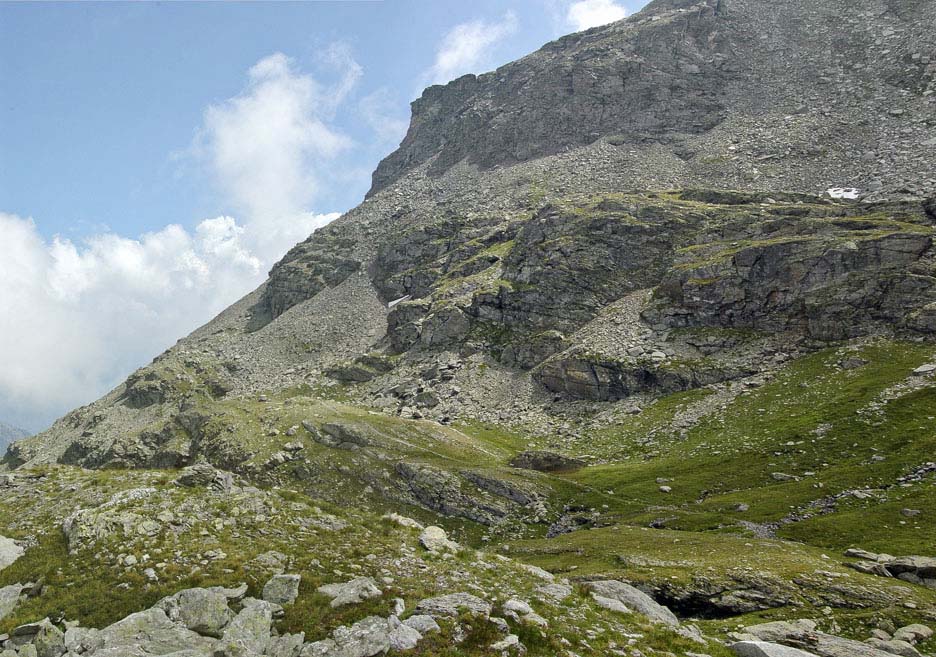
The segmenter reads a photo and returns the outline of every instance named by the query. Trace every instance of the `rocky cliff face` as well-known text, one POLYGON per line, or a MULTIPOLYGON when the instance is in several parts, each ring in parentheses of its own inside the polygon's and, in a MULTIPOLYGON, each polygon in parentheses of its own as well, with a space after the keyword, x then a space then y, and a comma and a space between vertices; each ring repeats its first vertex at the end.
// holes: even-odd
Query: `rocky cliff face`
POLYGON ((565 37, 518 61, 481 76, 467 75, 445 86, 430 87, 413 105, 413 119, 403 144, 374 171, 372 195, 421 165, 436 177, 463 161, 484 170, 526 161, 605 141, 621 149, 656 149, 672 158, 684 176, 702 176, 763 189, 815 191, 823 184, 858 187, 869 193, 918 190, 933 193, 932 175, 917 176, 925 159, 932 158, 932 97, 936 90, 936 64, 932 31, 936 10, 929 2, 875 1, 858 6, 848 1, 788 2, 778 12, 775 3, 758 0, 657 0, 631 19, 565 37))
MULTIPOLYGON (((814 612, 833 635, 843 626, 896 634, 897 624, 936 618, 928 573, 900 571, 903 590, 880 582, 887 570, 837 557, 859 542, 885 556, 924 553, 936 538, 932 406, 936 401, 936 54, 936 4, 926 0, 793 0, 782 5, 764 0, 659 0, 625 21, 566 37, 496 71, 431 88, 414 104, 411 128, 399 150, 381 163, 366 201, 289 251, 262 286, 156 359, 102 399, 68 414, 47 431, 11 446, 2 464, 17 476, 0 485, 0 503, 12 508, 35 490, 66 492, 81 468, 131 470, 119 484, 159 481, 161 470, 221 468, 208 484, 243 481, 351 509, 409 514, 446 525, 465 541, 493 546, 579 580, 626 577, 682 614, 713 621, 769 611, 778 618, 814 612), (858 187, 858 199, 834 199, 822 193, 831 186, 858 187)), ((166 520, 142 527, 149 510, 135 509, 131 524, 107 524, 132 535, 171 526, 174 537, 190 526, 166 520)), ((644 652, 698 653, 697 645, 671 638, 649 640, 644 652)), ((246 500, 251 551, 260 544, 265 511, 246 500)), ((557 655, 559 642, 518 629, 533 654, 557 655)), ((205 533, 227 545, 243 537, 223 520, 205 533)), ((580 655, 620 647, 594 638, 573 642, 580 655)), ((588 594, 588 603, 612 612, 633 603, 588 594)), ((26 537, 46 532, 18 519, 3 531, 26 537)), ((314 536, 320 521, 288 520, 314 536)), ((357 514, 349 523, 372 527, 372 516, 357 514)), ((360 564, 348 539, 341 558, 360 564)), ((127 570, 125 554, 99 537, 127 570)), ((379 628, 397 628, 382 611, 379 628)), ((392 571, 385 554, 370 560, 392 571)), ((218 584, 236 584, 213 568, 218 584)), ((490 567, 480 556, 469 572, 490 567)), ((455 624, 452 641, 468 631, 455 624)))

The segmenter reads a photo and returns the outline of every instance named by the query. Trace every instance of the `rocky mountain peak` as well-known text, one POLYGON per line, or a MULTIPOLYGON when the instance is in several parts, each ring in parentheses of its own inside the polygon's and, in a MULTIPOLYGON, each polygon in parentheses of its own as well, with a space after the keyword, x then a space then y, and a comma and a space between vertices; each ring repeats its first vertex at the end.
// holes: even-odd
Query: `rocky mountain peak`
POLYGON ((817 177, 861 188, 864 192, 933 191, 933 181, 915 176, 923 160, 932 156, 936 71, 932 25, 936 19, 934 4, 915 0, 878 0, 858 6, 844 0, 794 1, 778 6, 765 0, 662 0, 623 21, 560 38, 532 54, 489 73, 464 76, 446 85, 429 87, 414 104, 411 126, 399 149, 382 161, 374 173, 370 196, 419 167, 436 177, 461 162, 482 169, 511 165, 606 140, 622 149, 656 147, 674 156, 684 178, 706 175, 716 160, 735 162, 730 168, 743 171, 744 186, 817 192, 817 177))

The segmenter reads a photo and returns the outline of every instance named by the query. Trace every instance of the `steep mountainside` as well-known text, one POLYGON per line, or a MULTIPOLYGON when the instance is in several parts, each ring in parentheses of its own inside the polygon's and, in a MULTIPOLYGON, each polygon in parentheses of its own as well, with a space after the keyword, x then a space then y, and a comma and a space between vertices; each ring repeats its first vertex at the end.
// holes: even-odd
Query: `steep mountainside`
MULTIPOLYGON (((724 641, 779 642, 825 656, 911 654, 936 648, 927 631, 899 626, 936 622, 936 427, 936 3, 929 0, 790 0, 658 0, 625 21, 568 36, 494 72, 429 88, 413 106, 412 124, 400 148, 381 163, 366 201, 288 252, 261 287, 133 374, 111 393, 7 450, 0 479, 0 529, 24 555, 0 574, 0 633, 43 615, 105 627, 132 609, 169 624, 177 650, 181 603, 158 600, 184 587, 246 585, 261 598, 272 550, 282 570, 302 575, 296 606, 276 609, 213 590, 219 621, 193 630, 197 654, 374 655, 392 646, 413 603, 443 619, 440 636, 421 642, 415 654, 569 654, 727 654, 724 641), (357 578, 349 611, 333 611, 319 586, 357 578), (226 637, 258 615, 261 647, 237 653, 226 637), (420 546, 402 514, 447 529, 464 548, 431 531, 420 546), (101 609, 75 590, 119 590, 120 604, 101 609), (453 607, 443 614, 426 596, 470 593, 453 607), (823 191, 842 186, 858 188, 858 199, 833 199, 823 191), (36 498, 42 501, 30 515, 17 511, 36 498)), ((138 645, 112 627, 80 638, 89 655, 138 645)))

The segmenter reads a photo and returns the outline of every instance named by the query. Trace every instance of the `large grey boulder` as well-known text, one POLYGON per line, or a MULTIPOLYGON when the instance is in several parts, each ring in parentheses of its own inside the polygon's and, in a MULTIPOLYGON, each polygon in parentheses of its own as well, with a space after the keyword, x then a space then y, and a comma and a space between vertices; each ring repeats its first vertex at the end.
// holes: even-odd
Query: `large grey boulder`
POLYGON ((390 648, 390 637, 391 629, 387 620, 376 616, 370 616, 354 624, 350 627, 340 627, 333 632, 331 638, 308 644, 302 650, 301 657, 370 657, 387 652, 390 648))
POLYGON ((207 463, 199 463, 194 465, 183 468, 175 482, 178 486, 187 487, 206 487, 219 492, 229 492, 234 486, 234 476, 229 472, 219 470, 207 463))
POLYGON ((566 472, 579 469, 585 465, 584 461, 578 459, 567 457, 557 453, 546 451, 524 451, 515 456, 509 463, 510 467, 546 472, 566 472))
POLYGON ((865 643, 831 635, 816 630, 814 621, 799 620, 790 622, 780 621, 746 627, 745 632, 761 641, 780 643, 813 653, 821 657, 892 657, 892 653, 881 650, 865 643))
POLYGON ((466 593, 455 593, 421 600, 416 607, 416 613, 437 617, 457 616, 462 610, 482 616, 490 616, 492 605, 479 597, 466 593))
POLYGON ((267 651, 268 657, 299 657, 304 645, 304 632, 297 634, 287 634, 272 638, 271 643, 267 651))
POLYGON ((589 591, 598 596, 618 601, 627 607, 644 615, 654 621, 673 626, 679 625, 679 620, 668 608, 658 603, 645 593, 626 583, 614 580, 604 580, 586 583, 586 587, 589 591))
POLYGON ((41 621, 17 627, 10 633, 13 644, 21 646, 30 644, 34 647, 37 657, 59 657, 65 653, 65 646, 64 633, 47 618, 41 621))
POLYGON ((23 555, 25 550, 12 539, 0 535, 0 571, 17 561, 23 555))
POLYGON ((99 637, 101 647, 94 653, 96 657, 125 657, 129 655, 164 655, 185 650, 193 650, 209 655, 215 643, 213 639, 202 636, 178 623, 171 621, 162 609, 154 608, 133 614, 101 630, 99 637))
POLYGON ((0 587, 0 620, 2 620, 12 613, 21 600, 25 586, 18 584, 0 587))
POLYGON ((344 583, 330 584, 319 587, 317 591, 332 598, 330 605, 334 608, 357 603, 382 595, 382 591, 371 577, 361 577, 344 583))
POLYGON ((190 630, 204 636, 220 638, 224 629, 231 621, 235 615, 228 605, 229 597, 224 589, 218 587, 183 590, 158 602, 156 606, 164 611, 170 620, 180 623, 190 630))
POLYGON ((893 638, 897 640, 905 641, 912 644, 929 639, 933 636, 934 632, 930 627, 920 624, 912 624, 900 628, 894 633, 893 638))
POLYGON ((390 649, 394 651, 405 651, 414 649, 423 638, 421 633, 411 626, 401 623, 397 617, 391 616, 388 622, 391 629, 389 636, 390 649))
POLYGON ((758 641, 741 641, 730 646, 732 651, 736 653, 739 657, 816 657, 816 655, 799 649, 768 642, 758 641))
POLYGON ((215 657, 253 657, 264 654, 271 645, 271 629, 274 615, 281 612, 282 608, 278 605, 265 601, 247 598, 244 602, 241 610, 226 628, 221 639, 215 645, 213 653, 215 657))
POLYGON ((262 597, 265 601, 279 605, 293 604, 298 596, 301 576, 297 574, 283 574, 272 577, 265 585, 262 592, 262 597))
POLYGON ((921 657, 921 653, 910 643, 906 641, 893 639, 889 640, 884 640, 876 638, 870 638, 865 642, 870 646, 901 657, 921 657))
POLYGON ((101 631, 93 628, 75 627, 71 627, 65 630, 64 637, 65 648, 67 653, 77 654, 92 653, 102 646, 101 631))
POLYGON ((424 529, 420 535, 419 540, 422 546, 431 552, 438 552, 451 551, 456 552, 460 550, 461 546, 456 542, 449 539, 445 530, 437 526, 429 526, 424 529))
POLYGON ((421 614, 416 614, 406 619, 403 624, 412 628, 422 634, 426 634, 440 631, 440 627, 432 616, 421 614))

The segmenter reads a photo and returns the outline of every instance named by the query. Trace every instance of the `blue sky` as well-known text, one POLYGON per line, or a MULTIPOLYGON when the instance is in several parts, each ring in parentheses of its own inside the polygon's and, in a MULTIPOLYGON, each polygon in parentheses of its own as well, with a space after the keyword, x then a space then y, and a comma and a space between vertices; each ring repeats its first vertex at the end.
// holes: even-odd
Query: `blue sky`
POLYGON ((261 282, 271 263, 308 232, 361 201, 375 164, 398 144, 409 118, 409 103, 430 82, 444 82, 467 72, 479 73, 519 57, 565 33, 620 17, 645 3, 622 0, 457 0, 338 1, 274 3, 270 2, 0 3, 0 362, 0 418, 37 430, 74 406, 97 397, 141 364, 261 282))

